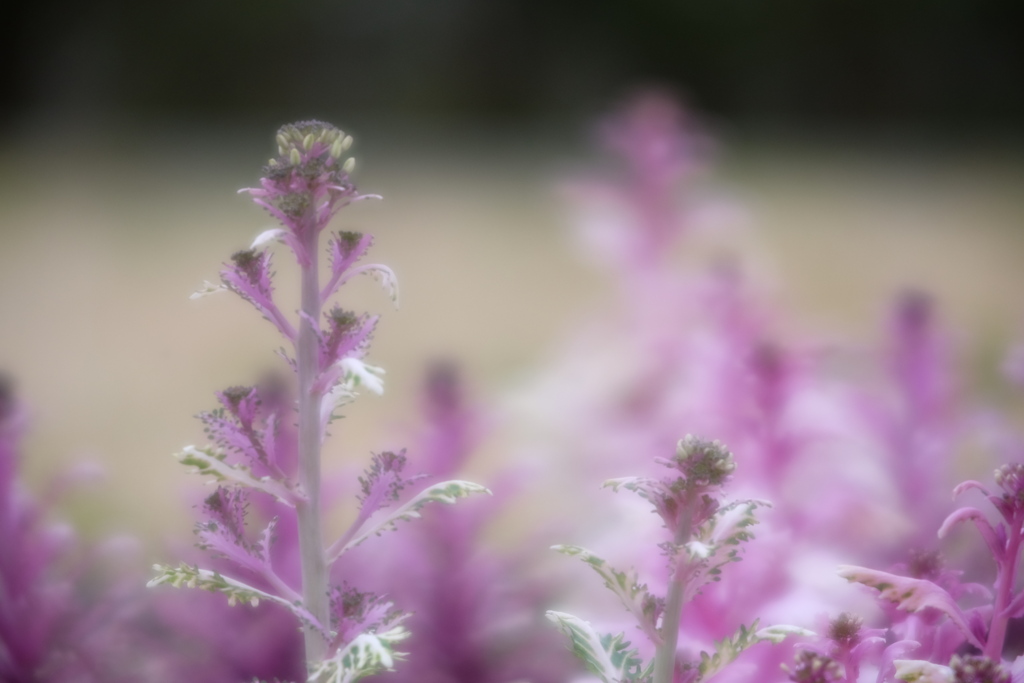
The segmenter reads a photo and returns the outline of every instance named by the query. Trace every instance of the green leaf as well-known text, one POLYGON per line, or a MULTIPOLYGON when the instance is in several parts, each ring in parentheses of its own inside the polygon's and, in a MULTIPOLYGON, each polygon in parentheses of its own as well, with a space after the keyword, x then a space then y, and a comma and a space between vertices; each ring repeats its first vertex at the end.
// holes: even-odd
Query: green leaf
POLYGON ((647 683, 652 675, 653 662, 646 666, 636 649, 630 649, 623 633, 616 635, 599 635, 588 622, 566 613, 549 610, 546 615, 570 640, 572 650, 591 672, 600 677, 604 683, 647 683))
POLYGON ((394 625, 389 629, 380 633, 362 633, 328 659, 322 662, 310 673, 307 683, 352 683, 366 677, 393 669, 395 661, 402 659, 405 654, 395 651, 394 646, 411 635, 402 625, 394 625))
POLYGON ((729 546, 738 546, 754 537, 749 528, 759 523, 754 513, 758 507, 770 507, 771 503, 761 500, 741 500, 732 502, 723 506, 706 522, 698 528, 695 534, 696 539, 706 544, 718 547, 729 546))
POLYGON ((621 477, 606 480, 601 487, 612 489, 613 492, 617 492, 622 488, 636 493, 645 499, 652 500, 666 493, 665 486, 660 480, 643 477, 621 477))
POLYGON ((314 616, 298 601, 293 602, 286 599, 263 591, 212 570, 201 569, 195 566, 182 563, 177 568, 156 564, 153 569, 159 574, 146 584, 150 588, 165 584, 176 588, 187 587, 222 593, 228 598, 229 605, 233 606, 240 602, 249 604, 254 607, 262 601, 269 601, 283 606, 290 611, 305 625, 315 629, 329 639, 330 635, 314 616))
POLYGON ((788 636, 814 636, 813 632, 798 627, 786 625, 777 625, 757 630, 758 619, 749 626, 741 625, 738 631, 733 635, 715 643, 713 653, 701 652, 698 667, 699 676, 698 680, 703 680, 718 673, 735 660, 743 651, 760 642, 765 641, 775 644, 781 643, 788 636))
POLYGON ((756 620, 749 628, 741 625, 738 631, 733 635, 715 643, 713 653, 701 652, 698 670, 702 679, 719 672, 732 662, 746 649, 760 641, 755 635, 754 630, 757 626, 756 620))
POLYGON ((174 456, 184 465, 193 467, 195 473, 212 477, 215 481, 236 484, 263 491, 289 506, 294 507, 298 494, 280 482, 269 477, 256 478, 248 467, 226 462, 226 454, 211 448, 198 448, 188 445, 184 450, 174 456))
POLYGON ((640 583, 637 572, 633 570, 628 573, 620 571, 609 565, 607 561, 583 547, 572 545, 556 545, 551 548, 566 555, 579 557, 604 579, 605 586, 617 595, 627 610, 633 614, 642 630, 655 645, 660 645, 662 641, 656 625, 659 614, 658 601, 647 589, 645 584, 640 583))
POLYGON ((409 501, 395 510, 376 515, 367 521, 353 536, 348 542, 331 554, 329 561, 333 562, 341 555, 360 544, 370 537, 396 528, 397 522, 410 520, 420 517, 420 509, 431 503, 454 504, 460 498, 479 493, 491 495, 491 491, 484 486, 467 481, 451 480, 431 486, 418 494, 409 501))
POLYGON ((791 625, 779 624, 763 628, 754 634, 760 640, 765 640, 775 644, 780 644, 788 637, 795 636, 811 638, 816 637, 816 633, 810 630, 800 627, 791 625))
POLYGON ((894 675, 896 679, 910 683, 954 683, 955 677, 953 670, 949 667, 922 660, 894 660, 895 670, 894 675))
POLYGON ((681 545, 667 543, 662 546, 678 563, 681 555, 685 558, 686 600, 691 600, 706 584, 720 580, 723 566, 741 560, 741 544, 753 538, 749 528, 758 523, 755 514, 756 508, 770 506, 769 502, 757 500, 740 500, 725 505, 696 529, 690 541, 681 545))

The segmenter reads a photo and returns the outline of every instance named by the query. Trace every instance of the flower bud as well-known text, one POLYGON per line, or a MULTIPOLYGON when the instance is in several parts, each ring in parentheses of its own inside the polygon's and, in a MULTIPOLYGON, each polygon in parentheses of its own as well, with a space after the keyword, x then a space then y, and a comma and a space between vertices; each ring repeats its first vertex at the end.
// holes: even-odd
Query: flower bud
POLYGON ((343 143, 343 139, 336 139, 331 145, 330 149, 330 153, 333 158, 338 159, 344 151, 343 143))
POLYGON ((688 483, 693 485, 721 486, 735 470, 735 463, 731 453, 720 441, 709 441, 697 438, 692 435, 688 435, 678 443, 675 464, 683 473, 688 483))

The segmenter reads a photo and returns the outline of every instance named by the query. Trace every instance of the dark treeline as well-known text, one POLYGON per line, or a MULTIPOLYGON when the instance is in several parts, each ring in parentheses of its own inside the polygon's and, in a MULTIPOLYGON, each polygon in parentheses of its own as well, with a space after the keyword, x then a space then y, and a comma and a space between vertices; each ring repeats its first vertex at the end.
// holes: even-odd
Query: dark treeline
POLYGON ((798 126, 806 124, 931 126, 953 131, 1020 130, 1024 118, 1024 19, 1014 0, 861 0, 857 2, 810 0, 685 2, 681 0, 591 0, 585 4, 542 0, 303 0, 294 2, 183 0, 173 3, 42 0, 8 8, 8 36, 0 45, 5 66, 1 73, 4 117, 13 121, 39 116, 157 115, 195 118, 289 114, 296 106, 390 112, 400 116, 526 119, 601 109, 626 86, 642 81, 676 84, 705 112, 737 121, 798 126))

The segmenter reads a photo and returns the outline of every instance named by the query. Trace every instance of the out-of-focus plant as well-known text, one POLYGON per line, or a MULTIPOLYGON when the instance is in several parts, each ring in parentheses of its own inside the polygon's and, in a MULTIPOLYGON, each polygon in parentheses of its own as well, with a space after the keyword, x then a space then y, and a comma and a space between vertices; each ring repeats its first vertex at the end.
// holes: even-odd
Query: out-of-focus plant
MULTIPOLYGON (((535 422, 528 429, 579 485, 626 469, 641 476, 606 481, 608 488, 631 490, 652 506, 665 531, 638 523, 632 497, 618 497, 601 545, 555 547, 588 563, 625 607, 631 624, 590 623, 564 612, 548 611, 581 661, 605 683, 776 683, 890 683, 895 682, 1024 683, 1024 667, 1010 626, 1024 615, 1018 567, 1024 532, 1024 446, 999 415, 986 422, 1002 461, 993 490, 971 480, 955 490, 984 494, 1000 518, 970 506, 950 514, 942 494, 970 419, 958 396, 951 346, 930 298, 917 292, 897 297, 881 351, 861 355, 850 346, 821 344, 788 322, 736 258, 718 259, 710 269, 688 269, 676 257, 730 211, 701 180, 708 145, 682 109, 664 95, 645 95, 621 109, 601 127, 602 144, 619 160, 618 177, 573 184, 580 233, 616 285, 616 298, 587 322, 531 400, 535 422), (972 521, 997 565, 993 592, 962 579, 946 567, 929 530, 941 525, 940 538, 961 521, 972 521), (845 557, 842 577, 878 590, 885 624, 863 621, 846 605, 857 598, 831 571, 845 557), (676 443, 680 424, 731 443, 739 464, 721 444, 688 437, 676 443), (763 498, 773 500, 772 513, 754 519, 763 498), (729 502, 721 494, 727 481, 741 499, 729 502), (757 521, 764 523, 757 543, 747 544, 757 521), (624 557, 634 564, 627 572, 614 568, 624 557), (757 622, 797 624, 758 629, 757 622)), ((36 502, 16 481, 18 442, 25 419, 3 380, 0 389, 0 680, 54 683, 289 680, 341 683, 379 674, 383 680, 431 683, 559 683, 573 675, 557 640, 535 628, 559 583, 532 574, 532 553, 517 547, 491 553, 480 542, 486 525, 516 500, 480 499, 470 509, 428 506, 488 490, 458 478, 484 430, 451 365, 436 366, 426 385, 425 426, 412 450, 376 453, 359 482, 351 526, 330 544, 324 539, 321 453, 332 422, 357 393, 383 391, 383 370, 365 362, 377 318, 329 305, 344 283, 361 274, 376 277, 397 304, 397 281, 390 267, 361 263, 373 238, 353 231, 330 234, 322 278, 320 236, 339 209, 365 198, 352 184, 351 138, 331 125, 311 120, 283 127, 259 187, 243 190, 282 224, 232 256, 217 285, 208 284, 200 294, 231 290, 252 304, 285 338, 284 357, 296 380, 275 378, 218 392, 218 408, 199 415, 212 445, 185 448, 178 459, 220 485, 202 501, 196 544, 214 558, 161 567, 150 585, 190 586, 224 595, 149 592, 149 602, 120 588, 142 582, 94 582, 92 555, 63 528, 46 522, 51 497, 36 502), (283 243, 297 263, 302 294, 294 316, 275 299, 271 246, 283 243), (423 516, 410 532, 355 549, 401 521, 423 516), (409 666, 393 670, 401 646, 411 656, 409 666)), ((1010 379, 1024 386, 1024 347, 1017 347, 1005 365, 1010 379)), ((566 482, 555 482, 560 499, 568 499, 566 482)))
POLYGON ((94 574, 99 548, 91 548, 80 542, 70 527, 47 520, 55 497, 73 481, 54 482, 51 494, 39 500, 30 495, 18 476, 21 437, 26 423, 26 414, 14 395, 11 379, 0 375, 0 680, 11 683, 95 683, 133 680, 126 675, 132 655, 127 636, 128 603, 111 582, 94 574))
MULTIPOLYGON (((494 497, 480 497, 457 507, 437 506, 423 512, 423 519, 394 535, 358 549, 338 571, 359 577, 359 583, 374 587, 390 586, 388 593, 398 607, 413 612, 407 623, 412 635, 402 647, 409 652, 409 664, 381 676, 381 681, 429 683, 510 683, 517 680, 535 683, 564 683, 579 666, 560 643, 551 638, 550 626, 542 615, 560 585, 537 570, 538 554, 544 546, 526 541, 513 545, 506 539, 488 538, 502 514, 515 514, 522 503, 517 494, 528 482, 514 464, 506 464, 495 477, 494 497)), ((430 473, 427 482, 460 476, 489 436, 494 416, 483 401, 474 398, 455 362, 433 362, 428 368, 421 400, 421 422, 410 443, 410 460, 419 469, 430 473)))
POLYGON ((26 425, 26 410, 16 401, 9 380, 0 377, 0 619, 0 680, 8 683, 125 683, 143 680, 152 683, 203 683, 248 682, 255 676, 269 680, 301 673, 301 638, 286 611, 266 603, 246 614, 227 608, 220 597, 198 592, 169 595, 144 590, 145 569, 137 560, 134 540, 117 536, 92 544, 79 539, 71 524, 50 520, 56 503, 71 488, 81 483, 95 468, 75 467, 51 480, 43 496, 32 496, 19 477, 19 442, 26 425))
POLYGON ((713 676, 733 662, 742 651, 763 640, 779 643, 790 633, 810 633, 792 626, 775 626, 757 630, 757 622, 714 644, 711 652, 703 651, 697 656, 680 655, 678 648, 680 618, 685 605, 708 583, 720 581, 723 566, 740 559, 742 544, 753 538, 749 528, 756 523, 754 511, 767 502, 750 500, 726 502, 720 498, 722 488, 736 468, 732 454, 720 444, 688 436, 679 442, 674 459, 660 462, 672 471, 661 478, 632 477, 609 480, 605 485, 615 490, 623 488, 634 492, 651 503, 671 537, 658 545, 668 564, 668 593, 663 597, 651 593, 634 570, 627 573, 611 567, 606 560, 579 546, 555 546, 563 554, 578 556, 593 568, 636 620, 641 631, 655 650, 654 657, 648 661, 621 635, 599 635, 590 624, 568 613, 549 611, 549 616, 569 638, 574 652, 605 683, 617 683, 621 681, 661 683, 693 683, 713 676))
POLYGON ((234 572, 212 570, 185 563, 176 567, 156 566, 158 574, 149 584, 196 587, 226 595, 229 604, 271 602, 289 610, 303 630, 307 675, 309 683, 352 681, 391 668, 399 654, 394 647, 409 636, 402 622, 408 617, 382 596, 330 581, 330 569, 342 555, 371 537, 394 528, 397 522, 420 516, 420 509, 432 502, 450 503, 486 488, 457 479, 428 486, 395 509, 388 509, 418 477, 405 475, 405 452, 374 454, 371 466, 360 480, 359 509, 351 526, 334 543, 326 544, 322 530, 321 447, 337 411, 364 389, 381 393, 383 370, 362 361, 378 317, 354 314, 337 306, 324 310, 343 283, 360 274, 374 275, 397 302, 397 282, 391 269, 381 264, 356 265, 373 243, 371 236, 341 231, 329 239, 330 274, 323 283, 319 274, 320 236, 340 208, 373 195, 360 195, 350 179, 354 159, 341 160, 353 140, 334 126, 313 120, 284 126, 277 135, 278 154, 266 166, 260 187, 245 190, 283 226, 261 233, 250 248, 236 253, 221 274, 222 286, 207 285, 200 295, 227 288, 245 299, 276 327, 293 349, 284 356, 297 377, 295 406, 282 392, 263 386, 233 387, 219 393, 220 408, 200 416, 213 445, 201 448, 189 446, 178 456, 182 463, 222 484, 204 502, 205 519, 196 525, 200 546, 231 562, 234 572), (300 270, 301 298, 297 320, 290 320, 275 301, 269 244, 282 241, 290 250, 300 270), (276 516, 262 520, 258 532, 246 518, 250 507, 266 506, 270 500, 276 516), (275 550, 287 536, 297 538, 297 551, 282 557, 275 550))
MULTIPOLYGON (((739 463, 732 487, 746 497, 770 499, 774 505, 748 561, 732 568, 733 579, 708 586, 681 615, 681 632, 694 639, 725 640, 750 613, 774 622, 808 625, 822 614, 851 609, 857 598, 839 582, 825 579, 840 562, 913 563, 935 547, 927 532, 948 512, 940 494, 948 481, 970 415, 958 401, 953 353, 932 300, 916 292, 897 297, 881 349, 867 353, 851 344, 821 341, 787 318, 749 273, 732 246, 721 220, 738 215, 706 181, 707 144, 687 112, 664 93, 645 93, 622 106, 600 127, 600 142, 617 163, 606 177, 573 182, 568 187, 583 244, 610 276, 616 297, 573 329, 578 331, 523 404, 540 447, 578 464, 572 476, 602 478, 624 466, 646 474, 676 439, 680 424, 730 443, 739 463), (709 268, 694 267, 696 253, 710 248, 719 254, 709 268)), ((625 517, 630 533, 610 531, 599 555, 631 558, 659 591, 658 567, 662 560, 632 518, 625 517)), ((762 681, 793 656, 791 647, 753 646, 716 681, 762 681)))
POLYGON ((962 607, 960 603, 966 593, 981 593, 976 586, 960 584, 958 574, 933 565, 908 576, 856 566, 841 567, 840 576, 877 589, 881 599, 894 603, 898 609, 910 613, 908 617, 894 619, 893 632, 906 639, 919 641, 921 659, 896 661, 897 677, 909 681, 987 681, 1008 680, 1011 671, 1024 676, 1024 659, 1018 658, 1010 665, 1002 664, 1009 622, 1024 615, 1024 595, 1017 587, 1021 546, 1024 541, 1024 464, 1014 463, 996 469, 994 477, 998 489, 994 492, 978 481, 967 480, 955 488, 954 497, 971 490, 981 491, 1000 518, 993 524, 981 509, 965 505, 949 515, 939 530, 940 539, 959 523, 969 521, 975 525, 996 565, 995 589, 980 606, 962 607), (953 659, 963 647, 976 648, 979 654, 953 659), (959 672, 972 667, 979 677, 965 677, 959 672))

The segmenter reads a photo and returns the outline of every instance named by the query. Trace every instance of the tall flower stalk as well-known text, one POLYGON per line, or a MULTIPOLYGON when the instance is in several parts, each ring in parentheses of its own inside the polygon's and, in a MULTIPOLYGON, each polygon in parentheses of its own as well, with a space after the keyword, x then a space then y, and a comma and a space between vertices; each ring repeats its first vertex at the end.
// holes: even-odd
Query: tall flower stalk
POLYGON ((324 540, 321 489, 321 451, 331 421, 363 388, 381 394, 383 370, 363 362, 378 317, 358 314, 328 304, 343 284, 361 273, 375 276, 397 304, 397 282, 392 269, 380 264, 356 265, 372 245, 372 237, 354 232, 333 233, 328 243, 330 273, 323 284, 319 269, 320 238, 337 211, 352 203, 375 195, 359 195, 351 179, 354 159, 342 159, 353 139, 328 123, 308 121, 284 126, 276 137, 278 153, 266 166, 259 187, 244 190, 283 226, 260 233, 249 249, 236 252, 221 274, 222 286, 208 285, 201 295, 227 288, 253 305, 292 345, 292 354, 283 353, 296 376, 297 399, 294 406, 266 386, 234 387, 219 393, 220 409, 200 415, 214 444, 205 448, 187 447, 178 459, 223 484, 203 505, 207 519, 196 526, 201 546, 229 559, 241 572, 239 578, 184 564, 176 568, 157 566, 158 575, 150 584, 186 585, 225 593, 231 603, 267 600, 286 606, 302 625, 309 682, 352 681, 392 667, 398 655, 393 647, 408 636, 402 623, 405 617, 380 595, 361 592, 345 584, 331 585, 331 566, 346 552, 368 538, 416 516, 428 502, 449 502, 487 489, 465 481, 449 481, 427 487, 395 510, 385 511, 417 477, 404 476, 405 453, 378 453, 360 481, 359 510, 350 528, 330 545, 324 540), (269 246, 277 241, 289 247, 300 271, 301 299, 296 321, 290 320, 275 301, 269 246), (250 532, 247 513, 252 496, 276 502, 275 515, 258 535, 250 532), (283 557, 272 549, 280 533, 289 534, 297 534, 299 558, 283 557))
POLYGON ((612 568, 606 560, 580 546, 555 546, 556 551, 579 557, 594 569, 637 621, 637 625, 654 650, 654 658, 646 661, 639 649, 631 648, 624 634, 600 636, 588 622, 563 612, 548 611, 548 616, 570 639, 571 647, 589 669, 607 683, 694 683, 710 678, 728 666, 742 652, 760 641, 781 642, 788 635, 810 633, 792 626, 777 626, 756 630, 756 624, 745 626, 693 659, 679 652, 680 621, 685 604, 696 596, 706 584, 720 581, 723 566, 739 560, 742 544, 754 537, 749 530, 756 522, 754 511, 767 502, 751 500, 723 502, 720 491, 735 470, 734 456, 721 444, 688 436, 679 442, 674 459, 660 461, 671 473, 660 478, 632 477, 608 480, 606 487, 633 491, 652 504, 672 539, 658 546, 667 558, 668 588, 665 598, 653 594, 635 571, 625 572, 612 568))

